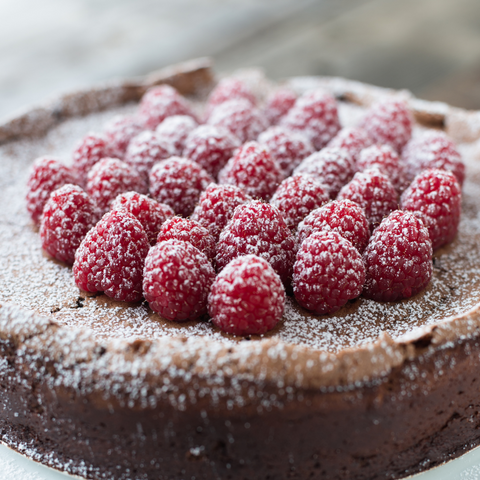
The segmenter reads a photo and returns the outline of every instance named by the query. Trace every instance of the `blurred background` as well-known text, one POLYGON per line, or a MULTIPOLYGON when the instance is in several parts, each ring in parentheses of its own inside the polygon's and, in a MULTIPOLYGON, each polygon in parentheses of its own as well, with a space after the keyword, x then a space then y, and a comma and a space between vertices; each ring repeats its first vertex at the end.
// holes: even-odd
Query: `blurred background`
POLYGON ((246 66, 260 66, 274 79, 295 75, 336 75, 393 88, 407 88, 420 98, 445 101, 464 108, 480 109, 480 0, 157 0, 0 0, 0 116, 11 114, 30 103, 42 101, 55 94, 117 77, 141 75, 169 64, 195 57, 208 55, 214 57, 217 71, 227 71, 246 66))

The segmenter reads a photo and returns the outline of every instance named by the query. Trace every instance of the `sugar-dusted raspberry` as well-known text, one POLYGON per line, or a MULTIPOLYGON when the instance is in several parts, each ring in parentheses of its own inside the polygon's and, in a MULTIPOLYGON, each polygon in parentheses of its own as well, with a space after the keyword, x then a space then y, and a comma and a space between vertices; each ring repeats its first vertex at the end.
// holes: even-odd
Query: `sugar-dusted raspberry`
POLYGON ((115 158, 123 159, 130 141, 141 132, 143 128, 137 117, 132 115, 117 115, 108 122, 105 127, 103 133, 106 138, 108 149, 109 151, 107 156, 111 156, 115 158))
POLYGON ((150 88, 142 98, 139 108, 138 118, 147 129, 153 130, 166 118, 175 115, 184 115, 195 116, 187 100, 183 97, 172 87, 168 85, 162 85, 150 88))
POLYGON ((375 144, 388 144, 399 153, 411 137, 412 131, 412 115, 406 102, 400 99, 390 98, 379 101, 371 106, 362 121, 360 127, 364 129, 375 144))
POLYGON ((173 115, 175 116, 168 117, 161 123, 157 126, 156 131, 157 137, 163 141, 161 142, 167 144, 171 155, 182 156, 186 140, 189 134, 199 126, 195 119, 190 116, 184 115, 173 115))
POLYGON ((296 103, 280 121, 281 125, 294 130, 302 131, 312 142, 315 149, 319 150, 325 147, 330 140, 337 134, 340 129, 340 125, 337 108, 337 103, 334 97, 322 90, 313 90, 307 92, 297 99, 296 103))
POLYGON ((259 135, 258 142, 266 146, 270 154, 278 164, 286 176, 290 175, 294 169, 301 163, 301 161, 310 155, 315 151, 311 142, 306 136, 299 132, 290 130, 284 127, 279 126, 275 126, 269 128, 259 135))
POLYGON ((443 132, 430 130, 423 133, 418 137, 411 140, 405 147, 402 153, 402 158, 408 166, 408 170, 411 174, 410 181, 417 174, 426 169, 438 169, 450 171, 455 175, 461 187, 465 177, 465 166, 455 143, 443 132))
POLYGON ((242 146, 219 173, 218 178, 220 184, 224 184, 235 185, 242 189, 250 196, 268 201, 271 197, 282 180, 284 176, 279 166, 276 162, 270 155, 266 148, 257 142, 248 142, 242 146))
POLYGON ((196 221, 206 228, 214 238, 217 243, 220 234, 233 215, 235 208, 240 205, 250 202, 252 198, 239 188, 232 185, 224 185, 210 184, 207 188, 201 195, 198 203, 191 217, 191 219, 196 221))
POLYGON ((149 304, 150 308, 168 320, 177 321, 193 320, 207 313, 207 301, 209 292, 215 277, 215 272, 208 258, 190 243, 174 239, 158 243, 152 247, 146 259, 145 265, 143 287, 144 295, 149 304))
POLYGON ((363 293, 364 297, 379 301, 393 301, 411 297, 425 288, 429 282, 432 274, 432 246, 427 230, 421 221, 410 212, 404 212, 397 210, 390 214, 375 231, 371 237, 363 256, 366 267, 366 280, 363 293))
POLYGON ((434 250, 452 241, 457 233, 461 210, 461 188, 454 174, 449 171, 434 169, 424 171, 417 176, 407 190, 401 196, 401 206, 403 210, 414 212, 421 212, 421 218, 428 230, 432 244, 434 250))
POLYGON ((150 172, 150 194, 159 202, 164 203, 171 207, 177 215, 187 217, 192 213, 201 193, 206 189, 208 185, 214 181, 212 177, 200 166, 196 163, 181 157, 172 157, 156 164, 150 172))
POLYGON ((336 147, 346 149, 355 161, 358 161, 358 156, 362 150, 372 145, 372 141, 365 131, 363 129, 356 127, 345 127, 340 130, 335 137, 331 139, 327 146, 328 147, 336 147))
POLYGON ((39 157, 33 163, 27 183, 27 192, 26 199, 27 209, 34 223, 39 224, 44 207, 51 193, 55 190, 66 184, 76 183, 74 172, 59 160, 51 157, 39 157))
POLYGON ((381 223, 382 219, 398 208, 398 194, 386 175, 385 175, 376 168, 372 168, 361 172, 357 172, 352 180, 340 190, 336 200, 349 199, 356 203, 363 208, 370 226, 370 231, 372 231, 381 223))
POLYGON ((266 260, 280 276, 286 287, 290 284, 292 268, 295 257, 295 239, 278 210, 274 206, 258 201, 253 201, 248 204, 237 206, 231 219, 220 235, 217 245, 216 265, 219 272, 231 261, 237 257, 249 254, 255 254, 266 260))
POLYGON ((211 235, 207 229, 197 222, 192 220, 174 216, 166 221, 162 226, 158 234, 157 243, 168 240, 173 239, 191 243, 192 245, 205 254, 210 261, 215 260, 215 255, 216 243, 215 238, 211 235))
POLYGON ((154 245, 162 225, 166 220, 174 216, 174 211, 167 205, 158 202, 151 198, 139 193, 131 191, 118 195, 113 202, 111 206, 111 210, 125 209, 139 220, 143 227, 147 235, 150 245, 154 245))
POLYGON ((234 151, 240 146, 240 141, 227 129, 210 125, 201 125, 191 132, 186 140, 183 155, 203 167, 212 177, 216 178, 219 172, 233 155, 234 151))
POLYGON ((95 164, 103 158, 110 156, 110 151, 107 139, 103 134, 93 133, 88 133, 77 145, 73 153, 73 168, 82 186, 86 186, 88 173, 95 164))
POLYGON ((132 139, 128 146, 125 157, 125 162, 132 167, 147 181, 150 172, 154 164, 162 160, 169 158, 173 155, 171 148, 171 143, 161 138, 151 131, 144 131, 132 139))
POLYGON ((91 169, 88 175, 87 192, 92 198, 98 207, 103 213, 107 211, 114 200, 119 194, 130 191, 135 191, 141 193, 146 192, 146 185, 142 178, 136 171, 131 169, 126 163, 118 159, 110 158, 104 158, 91 169))
POLYGON ((255 255, 246 255, 233 259, 220 273, 213 284, 208 299, 208 309, 213 323, 222 330, 232 335, 260 335, 272 329, 281 319, 283 315, 285 299, 285 291, 280 278, 267 261, 255 255))
POLYGON ((142 285, 144 264, 149 248, 148 238, 141 224, 133 215, 122 209, 109 212, 87 233, 76 253, 73 268, 73 272, 76 284, 82 290, 93 293, 104 292, 107 296, 120 301, 134 302, 142 300, 142 285))
POLYGON ((206 107, 206 116, 208 117, 215 107, 230 100, 239 99, 245 99, 252 105, 256 105, 256 99, 254 95, 246 85, 244 82, 239 79, 232 77, 227 77, 220 80, 209 96, 206 107))
POLYGON ((75 253, 86 234, 98 221, 98 210, 90 198, 79 186, 68 184, 52 192, 45 206, 40 227, 40 235, 43 249, 54 258, 71 265, 75 258, 75 253))
POLYGON ((319 183, 316 178, 308 174, 298 174, 289 177, 282 182, 271 199, 270 204, 274 205, 281 213, 288 227, 292 230, 296 230, 298 225, 311 211, 320 207, 329 201, 328 188, 319 183))
POLYGON ((332 313, 338 310, 348 302, 361 294, 365 278, 365 266, 358 250, 347 240, 335 231, 320 231, 312 234, 303 242, 297 254, 293 272, 293 289, 295 297, 299 304, 308 310, 318 315, 332 313))
POLYGON ((329 188, 330 198, 334 199, 342 187, 350 181, 356 172, 356 165, 354 160, 348 151, 344 149, 335 147, 328 147, 311 155, 303 160, 294 171, 295 174, 300 173, 305 173, 313 175, 317 180, 329 188))
POLYGON ((298 226, 297 235, 297 242, 300 246, 310 235, 319 231, 335 231, 352 243, 357 250, 362 254, 367 244, 370 234, 369 225, 363 209, 357 204, 349 200, 335 200, 325 205, 310 212, 298 226))
POLYGON ((228 130, 239 139, 241 143, 256 139, 260 133, 268 127, 268 121, 262 112, 245 99, 240 98, 224 102, 214 108, 208 119, 207 123, 214 126, 226 128, 228 130))
POLYGON ((297 97, 296 93, 291 88, 285 87, 280 87, 270 94, 266 101, 264 109, 265 115, 272 126, 278 124, 282 117, 284 117, 293 106, 295 104, 297 97))

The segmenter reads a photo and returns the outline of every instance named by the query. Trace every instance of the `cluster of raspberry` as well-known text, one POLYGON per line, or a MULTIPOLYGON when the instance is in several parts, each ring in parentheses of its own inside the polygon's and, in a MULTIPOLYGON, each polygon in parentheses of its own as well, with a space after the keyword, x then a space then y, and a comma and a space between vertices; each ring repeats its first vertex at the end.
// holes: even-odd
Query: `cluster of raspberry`
POLYGON ((209 315, 213 323, 227 333, 239 335, 264 334, 282 319, 286 292, 293 295, 300 305, 315 314, 331 314, 359 295, 379 301, 394 301, 414 295, 426 287, 432 275, 432 251, 454 240, 459 225, 464 165, 454 142, 442 132, 429 130, 412 138, 412 115, 405 100, 388 96, 369 107, 358 127, 341 128, 336 98, 321 89, 298 95, 288 87, 279 87, 261 104, 244 82, 232 77, 220 81, 209 97, 201 120, 187 100, 167 84, 152 88, 143 96, 136 115, 116 117, 99 133, 87 134, 75 149, 71 167, 54 158, 43 157, 35 161, 28 182, 27 207, 34 223, 39 224, 42 248, 53 257, 72 266, 76 285, 85 292, 102 292, 119 301, 136 302, 146 299, 151 309, 170 321, 186 321, 209 315))

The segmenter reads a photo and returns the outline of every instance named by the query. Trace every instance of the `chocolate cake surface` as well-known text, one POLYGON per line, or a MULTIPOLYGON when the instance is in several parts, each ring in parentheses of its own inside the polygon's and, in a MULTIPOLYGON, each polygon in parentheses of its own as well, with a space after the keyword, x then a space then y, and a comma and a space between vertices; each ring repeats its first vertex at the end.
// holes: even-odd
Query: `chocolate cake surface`
MULTIPOLYGON (((43 463, 87 478, 154 479, 400 478, 448 460, 480 443, 478 390, 480 355, 479 335, 480 323, 480 172, 480 114, 415 99, 407 92, 395 92, 341 79, 295 78, 288 81, 299 93, 313 87, 326 88, 337 96, 342 126, 354 125, 371 102, 382 96, 401 95, 409 101, 417 119, 414 134, 426 128, 444 128, 459 144, 467 169, 459 234, 454 242, 434 253, 434 277, 425 291, 410 299, 389 304, 358 298, 333 315, 312 316, 288 297, 283 321, 263 337, 239 338, 228 336, 204 320, 177 324, 160 318, 145 305, 116 302, 103 295, 87 296, 76 288, 70 269, 43 254, 39 237, 26 212, 24 198, 29 166, 40 155, 53 155, 68 161, 75 143, 87 132, 100 130, 114 114, 132 112, 148 86, 166 81, 201 104, 201 94, 211 86, 213 79, 208 60, 199 60, 140 79, 123 81, 66 96, 0 125, 0 167, 1 177, 0 245, 3 267, 0 276, 0 397, 3 407, 0 423, 1 441, 43 463)), ((239 74, 253 83, 260 97, 271 85, 252 70, 239 74)))

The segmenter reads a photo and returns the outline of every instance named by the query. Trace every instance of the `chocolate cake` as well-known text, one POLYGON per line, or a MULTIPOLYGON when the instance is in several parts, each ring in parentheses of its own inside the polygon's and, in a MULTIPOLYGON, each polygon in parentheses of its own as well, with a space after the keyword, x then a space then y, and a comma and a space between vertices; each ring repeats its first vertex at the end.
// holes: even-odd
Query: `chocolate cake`
MULTIPOLYGON (((115 114, 132 112, 142 94, 152 85, 168 83, 198 103, 214 83, 210 62, 203 59, 164 70, 144 78, 120 81, 65 96, 0 124, 0 164, 1 180, 0 245, 3 267, 0 276, 0 397, 3 410, 0 420, 1 441, 33 459, 60 470, 93 479, 281 479, 285 478, 366 479, 402 478, 452 459, 480 443, 480 401, 477 394, 480 377, 480 174, 480 113, 451 108, 446 105, 418 100, 407 92, 396 92, 337 78, 293 78, 287 82, 299 93, 313 87, 322 87, 336 95, 342 125, 354 125, 371 102, 383 96, 400 95, 408 101, 416 117, 415 132, 428 128, 444 129, 457 141, 467 167, 460 230, 454 242, 434 252, 434 275, 427 289, 412 298, 392 303, 381 303, 359 297, 333 315, 311 316, 288 296, 283 320, 265 336, 235 337, 225 334, 206 321, 191 321, 180 324, 164 320, 143 304, 125 304, 101 295, 87 296, 76 287, 70 268, 43 255, 39 237, 23 205, 28 168, 36 157, 47 154, 69 159, 75 141, 90 130, 97 130, 115 114)), ((253 70, 238 74, 253 82, 260 96, 271 86, 253 70)))

